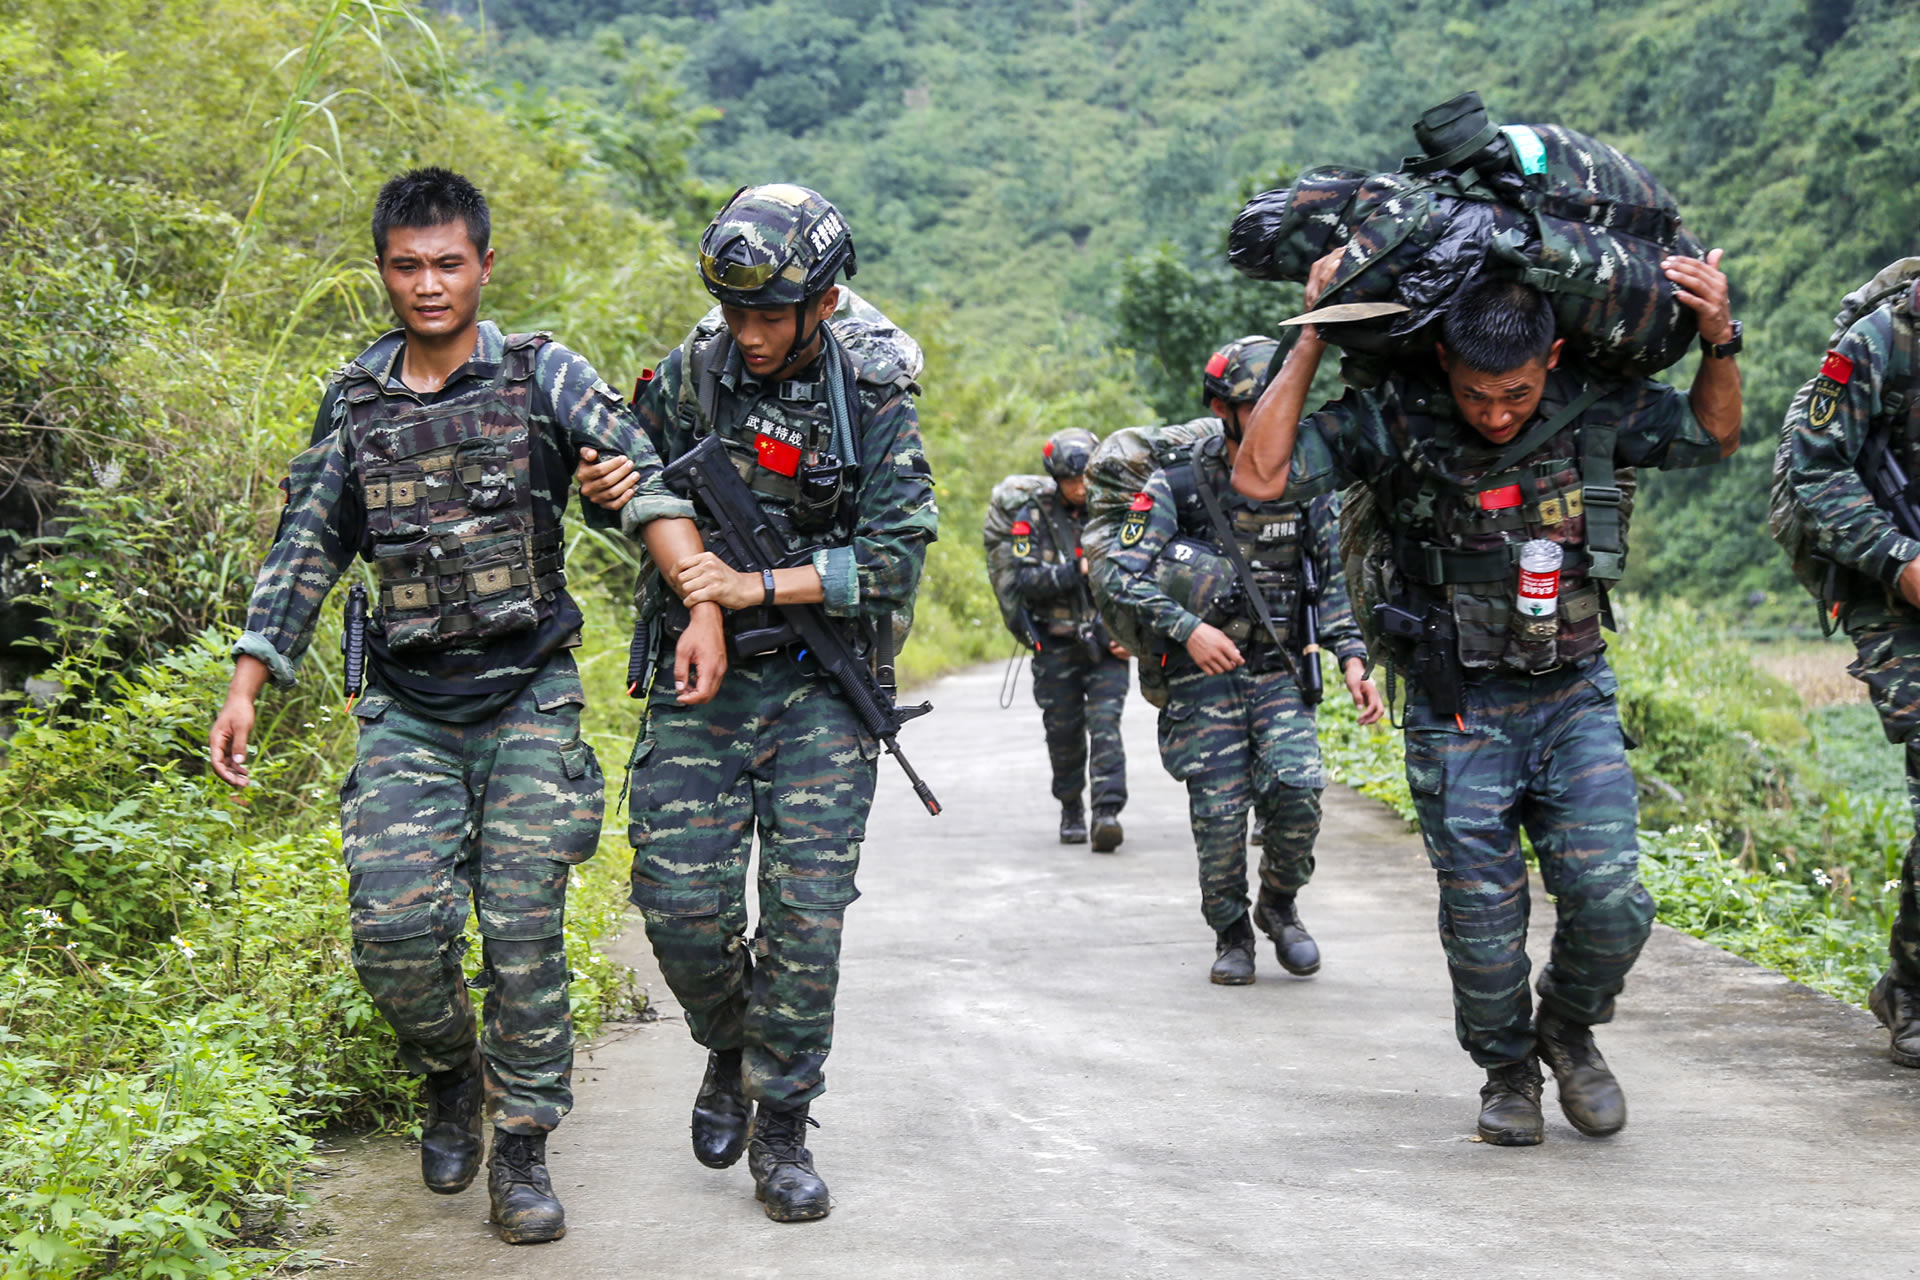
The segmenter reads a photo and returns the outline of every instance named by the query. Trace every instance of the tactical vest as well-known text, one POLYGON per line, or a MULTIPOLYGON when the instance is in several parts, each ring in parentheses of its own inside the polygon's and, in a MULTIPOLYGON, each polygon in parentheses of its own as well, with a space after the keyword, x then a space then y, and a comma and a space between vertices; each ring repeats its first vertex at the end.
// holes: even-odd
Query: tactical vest
MULTIPOLYGON (((1036 540, 1030 545, 1038 548, 1042 562, 1050 565, 1071 562, 1080 544, 1081 531, 1056 493, 1027 509, 1013 528, 1015 554, 1024 557, 1019 543, 1022 538, 1036 540)), ((1027 609, 1034 622, 1050 635, 1058 637, 1076 633, 1081 622, 1087 620, 1092 596, 1084 590, 1059 595, 1043 605, 1028 604, 1027 609)))
POLYGON ((1498 471, 1454 468, 1454 449, 1473 429, 1455 418, 1445 388, 1406 388, 1398 416, 1387 415, 1403 465, 1390 469, 1376 496, 1388 513, 1394 568, 1418 604, 1444 601, 1454 615, 1460 665, 1473 671, 1505 668, 1534 674, 1599 651, 1605 588, 1621 576, 1625 562, 1623 498, 1613 467, 1617 428, 1610 422, 1586 423, 1584 410, 1599 397, 1597 388, 1579 389, 1570 400, 1543 403, 1534 431, 1564 419, 1559 429, 1498 471), (1520 550, 1531 538, 1552 541, 1565 548, 1555 625, 1518 623, 1514 616, 1520 550))
POLYGON ((536 629, 564 585, 562 532, 534 513, 530 424, 535 365, 545 334, 509 335, 496 377, 431 404, 383 391, 376 375, 357 360, 343 374, 341 389, 346 431, 366 509, 366 534, 361 550, 377 571, 380 620, 388 647, 395 652, 431 650, 536 629))
MULTIPOLYGON (((1303 590, 1302 559, 1307 550, 1307 519, 1303 504, 1285 500, 1252 501, 1232 491, 1225 483, 1224 436, 1212 436, 1195 445, 1191 458, 1164 471, 1175 502, 1181 538, 1201 542, 1224 559, 1229 553, 1217 531, 1199 487, 1203 482, 1214 486, 1235 547, 1246 562, 1283 646, 1291 643, 1303 590)), ((1214 596, 1216 602, 1205 612, 1193 610, 1203 620, 1222 629, 1240 647, 1271 645, 1272 639, 1258 622, 1254 603, 1236 583, 1214 596)), ((1160 555, 1178 555, 1177 542, 1160 555)))

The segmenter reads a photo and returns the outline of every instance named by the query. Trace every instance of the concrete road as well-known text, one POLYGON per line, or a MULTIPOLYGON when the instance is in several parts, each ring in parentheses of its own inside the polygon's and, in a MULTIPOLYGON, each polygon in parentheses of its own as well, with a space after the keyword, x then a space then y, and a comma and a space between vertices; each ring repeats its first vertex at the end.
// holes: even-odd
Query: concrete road
POLYGON ((572 1228, 556 1245, 510 1249, 488 1232, 484 1183, 454 1199, 424 1193, 412 1149, 396 1140, 350 1141, 316 1187, 337 1234, 312 1242, 365 1275, 400 1278, 472 1275, 542 1280, 644 1277, 1379 1277, 1920 1276, 1920 1073, 1891 1066, 1871 1016, 1659 927, 1601 1044, 1629 1091, 1632 1124, 1614 1140, 1585 1140, 1560 1118, 1548 1083, 1549 1140, 1538 1149, 1498 1149, 1472 1140, 1480 1074, 1455 1044, 1431 880, 1418 839, 1382 808, 1340 788, 1329 792, 1318 876, 1301 903, 1327 957, 1317 979, 1286 978, 1263 941, 1261 980, 1250 988, 1211 987, 1212 937, 1201 920, 1183 794, 1158 768, 1152 710, 1137 699, 1126 718, 1133 790, 1124 848, 1111 857, 1056 843, 1039 722, 1024 685, 1012 711, 996 709, 997 668, 959 675, 932 687, 937 716, 908 727, 908 750, 948 807, 929 819, 887 761, 860 876, 865 897, 849 912, 836 1047, 812 1145, 837 1207, 822 1224, 774 1225, 758 1209, 745 1166, 709 1172, 687 1150, 687 1111, 703 1066, 636 927, 620 947, 667 1015, 658 1023, 616 1029, 580 1054, 577 1109, 553 1138, 550 1159, 572 1228))

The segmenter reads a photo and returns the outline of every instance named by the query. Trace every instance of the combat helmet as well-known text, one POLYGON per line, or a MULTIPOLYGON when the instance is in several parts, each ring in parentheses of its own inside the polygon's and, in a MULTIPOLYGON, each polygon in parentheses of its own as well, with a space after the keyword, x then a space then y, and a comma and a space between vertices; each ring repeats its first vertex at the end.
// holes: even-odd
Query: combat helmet
POLYGON ((739 189, 707 227, 699 244, 700 273, 707 290, 723 304, 760 309, 797 306, 827 291, 843 268, 850 279, 856 272, 855 248, 848 227, 836 208, 817 191, 793 184, 777 183, 739 189))
POLYGON ((1266 387, 1271 366, 1278 354, 1279 344, 1275 339, 1262 335, 1250 335, 1235 340, 1214 353, 1205 364, 1203 375, 1203 405, 1210 407, 1212 399, 1218 398, 1235 405, 1253 403, 1266 387))
POLYGON ((1058 431, 1048 438, 1042 447, 1043 461, 1048 474, 1057 480, 1084 475, 1099 442, 1098 437, 1084 428, 1073 427, 1058 431))

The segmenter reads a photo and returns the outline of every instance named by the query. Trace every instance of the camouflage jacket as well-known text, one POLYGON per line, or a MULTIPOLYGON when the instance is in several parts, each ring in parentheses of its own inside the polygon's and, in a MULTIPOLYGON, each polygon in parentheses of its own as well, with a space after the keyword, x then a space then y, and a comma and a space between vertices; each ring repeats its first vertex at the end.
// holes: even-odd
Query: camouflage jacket
POLYGON ((1081 542, 1087 514, 1085 507, 1075 508, 1068 505, 1055 493, 1021 511, 1015 524, 1010 549, 1014 555, 1013 588, 1025 603, 1043 611, 1047 617, 1035 619, 1057 634, 1097 618, 1087 577, 1082 571, 1083 556, 1081 542))
MULTIPOLYGON (((312 445, 293 460, 285 485, 286 501, 275 538, 257 578, 245 630, 233 650, 265 662, 275 683, 291 683, 326 595, 363 547, 365 519, 360 477, 344 430, 344 406, 330 389, 312 445)), ((655 518, 691 516, 691 505, 665 490, 658 458, 622 403, 583 358, 552 341, 538 351, 529 427, 533 437, 533 498, 537 517, 557 528, 562 520, 580 447, 631 457, 642 476, 640 488, 617 516, 619 526, 630 535, 655 518)), ((448 694, 516 688, 535 673, 547 652, 524 653, 517 637, 502 637, 492 642, 447 649, 411 659, 395 676, 410 687, 448 694)), ((470 380, 494 378, 502 360, 506 335, 489 320, 481 323, 474 355, 436 394, 413 393, 399 378, 404 335, 395 330, 374 343, 355 361, 373 374, 384 396, 422 404, 463 391, 470 380)), ((554 614, 569 631, 579 628, 579 611, 562 591, 554 614)), ((588 504, 588 522, 610 526, 617 517, 588 504)))
MULTIPOLYGON (((1164 592, 1155 577, 1155 560, 1169 541, 1183 534, 1215 542, 1210 524, 1183 529, 1182 515, 1165 467, 1154 472, 1134 505, 1135 514, 1144 514, 1143 530, 1136 539, 1130 528, 1110 551, 1108 580, 1117 603, 1133 612, 1147 628, 1183 646, 1203 620, 1164 592)), ((1286 498, 1286 506, 1299 508, 1305 513, 1307 548, 1320 572, 1319 634, 1321 643, 1340 660, 1368 657, 1366 646, 1354 619, 1338 551, 1339 541, 1337 497, 1325 494, 1302 504, 1286 498)), ((1230 489, 1223 450, 1197 448, 1193 458, 1196 483, 1215 485, 1228 512, 1248 502, 1230 489)))
MULTIPOLYGON (((1888 513, 1875 503, 1855 467, 1872 424, 1908 397, 1910 376, 1895 338, 1895 326, 1903 322, 1895 313, 1899 300, 1886 303, 1858 319, 1824 359, 1820 371, 1791 402, 1786 425, 1791 434, 1789 480, 1815 531, 1820 552, 1894 591, 1901 572, 1920 552, 1920 544, 1897 531, 1888 513)), ((1916 441, 1896 441, 1896 454, 1912 466, 1916 441)))
MULTIPOLYGON (((815 546, 811 560, 824 586, 826 613, 848 619, 894 614, 896 630, 910 622, 928 545, 937 537, 938 511, 912 396, 899 381, 872 382, 856 371, 857 405, 850 404, 859 458, 852 509, 850 541, 815 546)), ((634 404, 635 413, 662 458, 672 462, 716 426, 703 420, 697 397, 681 393, 689 347, 704 340, 698 328, 690 340, 668 353, 634 404)), ((717 370, 722 404, 720 428, 735 454, 752 458, 758 452, 751 407, 774 393, 748 374, 736 348, 728 342, 729 356, 717 370)))

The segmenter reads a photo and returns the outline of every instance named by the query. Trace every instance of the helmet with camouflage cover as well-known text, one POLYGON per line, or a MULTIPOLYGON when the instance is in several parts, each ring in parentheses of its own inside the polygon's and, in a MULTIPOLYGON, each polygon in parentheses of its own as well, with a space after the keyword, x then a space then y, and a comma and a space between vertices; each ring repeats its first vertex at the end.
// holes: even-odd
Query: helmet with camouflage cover
POLYGON ((700 272, 707 290, 724 305, 764 309, 799 305, 827 291, 842 268, 850 279, 856 272, 855 248, 847 224, 832 203, 815 190, 792 184, 776 183, 740 189, 705 229, 699 247, 700 272))
POLYGON ((1042 447, 1044 464, 1048 474, 1057 480, 1083 475, 1099 443, 1098 437, 1088 430, 1076 427, 1063 429, 1049 437, 1042 447))
POLYGON ((1203 404, 1210 407, 1213 399, 1217 398, 1236 405, 1253 403, 1265 388, 1270 368, 1279 351, 1278 341, 1263 335, 1250 335, 1233 341, 1214 353, 1205 365, 1203 375, 1203 404))
POLYGON ((1156 556, 1153 568, 1155 582, 1165 594, 1191 613, 1209 623, 1219 625, 1236 615, 1240 591, 1234 569, 1228 558, 1204 543, 1189 537, 1176 537, 1168 542, 1156 556))

